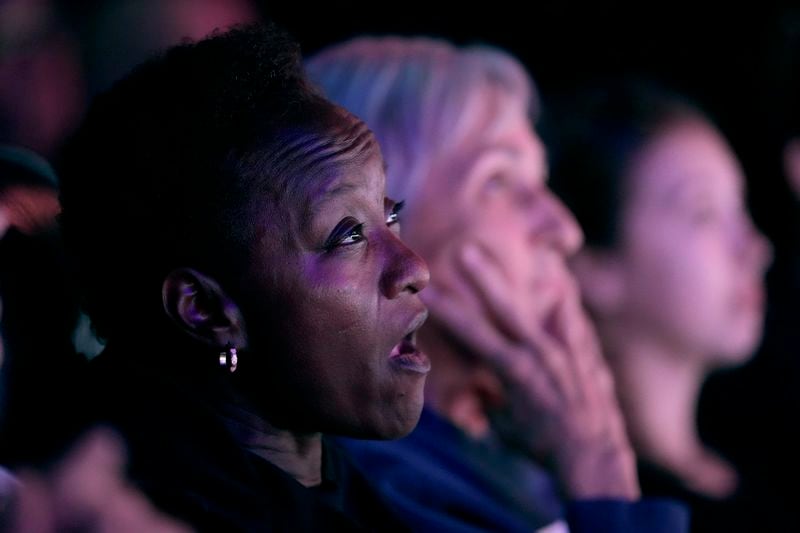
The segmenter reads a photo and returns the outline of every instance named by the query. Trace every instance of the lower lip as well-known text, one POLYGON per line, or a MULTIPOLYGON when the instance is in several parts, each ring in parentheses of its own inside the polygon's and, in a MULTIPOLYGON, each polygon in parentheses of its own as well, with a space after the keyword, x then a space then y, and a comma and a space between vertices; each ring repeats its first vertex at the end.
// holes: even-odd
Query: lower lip
POLYGON ((417 374, 424 375, 430 371, 431 365, 430 361, 427 355, 416 348, 410 351, 405 349, 401 352, 401 345, 396 345, 392 351, 389 358, 390 363, 395 367, 401 370, 417 374))

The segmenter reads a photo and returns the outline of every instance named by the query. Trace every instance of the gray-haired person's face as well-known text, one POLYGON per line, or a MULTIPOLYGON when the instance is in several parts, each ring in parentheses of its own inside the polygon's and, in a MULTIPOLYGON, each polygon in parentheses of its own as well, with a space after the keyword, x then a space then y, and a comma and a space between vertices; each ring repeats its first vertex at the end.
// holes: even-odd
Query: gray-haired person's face
POLYGON ((418 248, 430 265, 433 282, 438 289, 458 291, 455 285, 459 279, 456 255, 468 242, 480 246, 492 257, 506 278, 506 283, 515 293, 526 295, 527 307, 520 311, 527 322, 532 324, 545 322, 574 281, 565 261, 582 243, 582 234, 573 217, 547 187, 546 155, 542 143, 532 128, 524 103, 496 106, 496 114, 478 110, 484 114, 459 146, 436 163, 417 202, 419 205, 404 228, 409 243, 418 248))

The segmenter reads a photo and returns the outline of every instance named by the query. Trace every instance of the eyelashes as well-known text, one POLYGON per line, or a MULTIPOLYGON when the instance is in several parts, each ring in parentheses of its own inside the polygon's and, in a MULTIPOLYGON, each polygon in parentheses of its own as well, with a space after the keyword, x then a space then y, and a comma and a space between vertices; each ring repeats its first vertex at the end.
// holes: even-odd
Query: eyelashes
POLYGON ((364 223, 359 223, 348 231, 346 233, 338 243, 340 245, 345 245, 354 244, 364 239, 364 223))
POLYGON ((361 223, 356 219, 352 217, 347 217, 338 223, 326 241, 323 247, 326 251, 331 251, 339 246, 345 246, 357 243, 364 239, 364 223, 361 223))
POLYGON ((386 221, 387 226, 390 226, 399 222, 399 212, 403 209, 405 205, 405 200, 393 203, 391 210, 387 216, 386 221))
MULTIPOLYGON (((348 216, 341 220, 333 230, 323 246, 323 248, 327 253, 339 247, 356 244, 366 239, 364 230, 366 225, 353 217, 348 216)), ((399 214, 405 205, 404 201, 392 203, 385 220, 385 224, 391 227, 399 223, 400 219, 399 214)))

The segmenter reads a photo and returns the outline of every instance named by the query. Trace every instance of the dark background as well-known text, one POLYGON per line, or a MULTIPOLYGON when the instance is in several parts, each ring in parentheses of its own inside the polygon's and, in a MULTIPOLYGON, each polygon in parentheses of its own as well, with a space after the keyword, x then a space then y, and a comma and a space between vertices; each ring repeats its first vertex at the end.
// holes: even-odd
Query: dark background
POLYGON ((752 204, 758 224, 771 234, 782 234, 782 221, 775 212, 775 199, 780 202, 789 191, 783 186, 779 159, 785 128, 794 127, 800 99, 798 67, 800 55, 800 5, 747 2, 737 6, 732 2, 716 7, 688 2, 564 2, 494 2, 444 5, 436 2, 342 2, 318 4, 261 2, 262 13, 292 31, 308 55, 325 46, 362 33, 442 36, 457 43, 486 43, 509 50, 527 65, 543 95, 545 108, 549 98, 563 91, 598 78, 631 75, 651 77, 687 94, 708 111, 731 141, 744 164, 752 190, 752 204))
POLYGON ((263 3, 262 12, 290 30, 300 41, 307 55, 325 46, 362 33, 440 36, 461 44, 480 42, 495 45, 512 52, 526 64, 542 94, 544 107, 562 92, 599 79, 621 76, 646 76, 688 95, 710 114, 733 145, 743 164, 748 181, 750 206, 756 223, 775 245, 775 262, 769 274, 769 306, 764 344, 755 358, 742 368, 720 371, 707 383, 702 396, 699 421, 702 437, 735 462, 762 502, 761 511, 771 514, 770 522, 785 524, 790 530, 800 522, 794 501, 800 468, 798 424, 800 409, 800 371, 797 303, 800 296, 800 237, 797 201, 784 180, 781 156, 786 137, 799 132, 800 80, 800 6, 759 2, 713 6, 674 2, 643 2, 581 3, 572 1, 531 3, 499 1, 447 7, 434 2, 376 3, 350 2, 314 6, 289 3, 263 3))
MULTIPOLYGON (((764 345, 756 357, 742 368, 719 372, 704 390, 700 415, 701 431, 705 438, 736 463, 770 503, 770 511, 786 517, 786 523, 800 524, 800 516, 793 509, 794 483, 800 473, 798 418, 800 411, 800 335, 796 311, 800 290, 800 209, 782 174, 781 151, 788 134, 800 134, 800 5, 764 2, 706 4, 683 2, 512 2, 504 0, 451 3, 412 1, 335 2, 261 1, 252 4, 257 12, 287 28, 300 42, 306 54, 358 34, 437 35, 460 44, 481 43, 502 47, 524 61, 542 93, 544 107, 562 92, 599 79, 633 75, 650 77, 688 95, 703 107, 718 124, 741 158, 749 182, 750 204, 756 223, 774 243, 776 260, 769 274, 769 307, 764 345)), ((78 117, 90 95, 102 86, 97 70, 108 58, 120 64, 136 57, 100 44, 97 12, 115 0, 53 1, 58 18, 31 30, 13 45, 7 37, 22 22, 0 19, 0 89, 18 86, 18 92, 0 90, 0 142, 19 142, 15 113, 25 99, 44 88, 52 102, 74 89, 72 99, 66 98, 78 117), (78 68, 75 87, 57 70, 35 70, 31 57, 47 57, 62 69, 78 68), (71 42, 75 55, 59 56, 71 42)), ((59 138, 39 150, 46 157, 57 158, 59 138)), ((146 31, 121 18, 119 32, 129 29, 134 37, 146 31)), ((30 0, 0 0, 0 8, 12 2, 23 4, 30 0)), ((151 5, 166 6, 167 0, 151 5)))

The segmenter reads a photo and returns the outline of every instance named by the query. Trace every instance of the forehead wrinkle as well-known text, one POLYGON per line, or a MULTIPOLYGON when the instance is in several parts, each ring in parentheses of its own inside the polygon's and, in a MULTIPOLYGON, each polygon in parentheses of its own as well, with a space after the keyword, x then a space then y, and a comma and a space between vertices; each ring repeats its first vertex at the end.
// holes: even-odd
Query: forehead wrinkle
POLYGON ((274 152, 272 158, 279 173, 291 170, 298 172, 309 172, 318 167, 324 167, 330 164, 346 164, 351 161, 358 159, 362 153, 372 147, 375 143, 372 133, 363 122, 354 120, 345 128, 340 126, 333 131, 311 132, 306 132, 295 135, 289 134, 283 139, 281 147, 274 152))
MULTIPOLYGON (((286 130, 284 134, 253 150, 246 157, 249 163, 238 161, 238 171, 249 177, 253 188, 279 207, 283 204, 301 203, 307 204, 306 199, 318 195, 316 191, 330 186, 330 178, 340 175, 342 167, 361 164, 370 156, 380 151, 373 134, 363 122, 350 115, 348 119, 340 120, 334 125, 317 125, 315 132, 313 126, 300 130, 286 130)), ((305 219, 302 207, 299 213, 288 213, 305 219)))
POLYGON ((290 187, 294 190, 296 198, 306 198, 304 217, 308 214, 309 201, 331 186, 333 178, 339 177, 347 166, 363 164, 369 154, 373 153, 377 146, 372 133, 360 122, 355 135, 337 135, 322 139, 319 135, 288 146, 283 151, 286 158, 283 165, 285 171, 292 177, 290 187))

